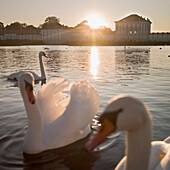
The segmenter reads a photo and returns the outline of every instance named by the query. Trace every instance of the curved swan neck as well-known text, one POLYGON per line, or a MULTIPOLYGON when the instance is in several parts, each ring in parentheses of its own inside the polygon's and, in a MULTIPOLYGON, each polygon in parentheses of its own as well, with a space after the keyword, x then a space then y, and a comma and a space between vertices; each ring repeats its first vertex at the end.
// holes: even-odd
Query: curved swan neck
POLYGON ((35 104, 31 104, 28 99, 28 97, 24 88, 21 86, 20 88, 21 94, 23 98, 24 103, 27 114, 28 120, 28 128, 25 137, 23 146, 23 150, 24 152, 29 154, 30 153, 36 153, 40 152, 41 147, 42 131, 42 122, 40 113, 39 108, 37 102, 35 104))
POLYGON ((127 141, 126 145, 127 151, 126 149, 127 161, 125 167, 126 170, 137 170, 135 169, 141 170, 148 169, 150 152, 151 145, 150 141, 151 143, 151 123, 148 121, 147 121, 137 129, 131 130, 133 131, 128 131, 127 136, 127 141))
POLYGON ((45 79, 46 77, 44 69, 43 58, 42 60, 42 55, 39 55, 39 60, 41 73, 41 78, 45 79))

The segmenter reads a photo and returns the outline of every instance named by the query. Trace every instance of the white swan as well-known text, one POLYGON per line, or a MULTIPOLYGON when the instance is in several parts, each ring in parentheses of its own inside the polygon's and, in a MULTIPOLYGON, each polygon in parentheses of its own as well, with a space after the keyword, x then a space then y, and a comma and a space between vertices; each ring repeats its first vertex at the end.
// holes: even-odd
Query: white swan
POLYGON ((25 137, 23 149, 24 153, 31 154, 39 153, 46 150, 62 147, 72 143, 87 136, 91 132, 90 123, 95 114, 97 114, 99 105, 99 97, 97 91, 87 81, 75 82, 70 85, 70 97, 66 98, 66 94, 65 91, 68 90, 68 84, 66 79, 62 78, 58 78, 50 81, 46 84, 41 87, 35 96, 33 91, 34 83, 34 79, 31 73, 23 73, 19 78, 19 85, 21 94, 23 99, 27 114, 28 120, 28 127, 27 132, 25 137))
POLYGON ((27 72, 29 72, 33 74, 35 82, 36 81, 43 80, 47 79, 46 78, 43 62, 42 59, 43 55, 45 57, 47 57, 45 53, 43 52, 39 52, 39 59, 41 74, 41 76, 40 76, 34 72, 30 71, 18 71, 20 72, 13 73, 7 76, 7 77, 9 80, 13 80, 18 81, 20 73, 21 74, 27 72))
POLYGON ((170 136, 164 141, 155 141, 151 143, 152 133, 152 120, 151 115, 149 111, 143 102, 136 98, 129 96, 125 96, 121 95, 123 96, 118 96, 110 101, 104 111, 104 112, 99 119, 101 126, 97 133, 94 137, 87 145, 88 150, 92 150, 104 140, 106 136, 115 131, 127 131, 126 140, 126 147, 125 156, 119 163, 115 169, 138 170, 147 170, 147 169, 151 170, 155 169, 158 170, 162 169, 166 170, 170 170, 170 136), (150 148, 152 144, 152 149, 150 148))

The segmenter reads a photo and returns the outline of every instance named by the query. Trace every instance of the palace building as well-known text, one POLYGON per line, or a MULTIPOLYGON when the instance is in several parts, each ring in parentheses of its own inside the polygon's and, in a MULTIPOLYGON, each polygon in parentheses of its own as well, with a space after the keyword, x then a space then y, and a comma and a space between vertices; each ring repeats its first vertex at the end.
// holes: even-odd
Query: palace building
POLYGON ((151 28, 151 22, 148 18, 146 19, 142 17, 137 15, 138 14, 132 14, 118 21, 115 21, 116 33, 116 40, 119 41, 147 41, 149 40, 149 36, 151 28))
POLYGON ((170 32, 156 32, 158 33, 151 32, 151 26, 152 22, 147 18, 145 18, 136 14, 132 14, 125 17, 115 22, 115 30, 113 31, 110 29, 99 29, 95 30, 90 28, 86 23, 88 21, 83 21, 83 22, 74 27, 70 27, 62 25, 59 23, 48 23, 43 26, 39 31, 29 30, 7 30, 3 29, 3 23, 0 23, 0 40, 2 44, 4 40, 39 40, 46 44, 74 44, 74 43, 79 45, 82 42, 88 43, 89 42, 94 42, 102 44, 120 45, 129 44, 134 44, 132 45, 139 44, 170 44, 170 32))

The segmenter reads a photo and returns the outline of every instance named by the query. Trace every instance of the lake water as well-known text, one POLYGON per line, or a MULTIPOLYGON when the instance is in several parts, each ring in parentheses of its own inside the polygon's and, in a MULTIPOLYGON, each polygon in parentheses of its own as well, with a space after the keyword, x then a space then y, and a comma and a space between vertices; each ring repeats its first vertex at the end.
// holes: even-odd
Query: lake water
MULTIPOLYGON (((170 56, 170 46, 159 46, 145 47, 141 46, 135 47, 126 47, 127 51, 132 51, 132 54, 124 54, 124 47, 101 47, 47 46, 49 49, 45 51, 49 58, 43 58, 47 78, 47 82, 59 76, 63 76, 70 81, 88 80, 98 91, 100 98, 100 106, 99 111, 102 111, 109 100, 119 94, 131 94, 143 100, 148 106, 153 118, 153 140, 162 140, 170 135, 170 56)), ((115 167, 124 154, 124 133, 114 134, 110 136, 94 153, 87 153, 83 148, 84 143, 88 140, 88 137, 75 143, 62 148, 48 151, 33 156, 23 155, 22 145, 27 126, 27 117, 20 93, 16 83, 8 80, 4 77, 10 74, 22 70, 31 70, 40 74, 38 55, 39 51, 44 51, 43 46, 20 46, 16 47, 0 47, 0 170, 21 169, 61 169, 86 170, 90 169, 97 170, 109 170, 115 167)), ((35 91, 37 91, 41 84, 36 84, 35 91)))

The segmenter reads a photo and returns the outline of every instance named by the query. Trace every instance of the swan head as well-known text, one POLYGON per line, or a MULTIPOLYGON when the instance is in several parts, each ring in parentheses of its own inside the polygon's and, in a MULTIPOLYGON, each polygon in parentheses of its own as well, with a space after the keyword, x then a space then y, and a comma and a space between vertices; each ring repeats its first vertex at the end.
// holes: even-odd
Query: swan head
POLYGON ((44 57, 48 58, 48 57, 45 52, 41 51, 39 53, 39 57, 45 56, 44 57))
POLYGON ((138 99, 131 96, 117 96, 117 97, 111 100, 106 107, 104 111, 101 115, 99 119, 100 126, 97 132, 94 136, 92 140, 88 142, 86 148, 90 151, 92 150, 101 143, 105 140, 108 135, 116 131, 132 131, 140 126, 144 122, 145 118, 145 114, 147 114, 148 113, 146 109, 144 104, 138 99))
POLYGON ((19 86, 22 94, 23 92, 24 94, 26 93, 28 99, 31 104, 34 104, 35 102, 35 98, 33 90, 34 84, 34 78, 32 74, 28 72, 24 73, 19 76, 19 86))

